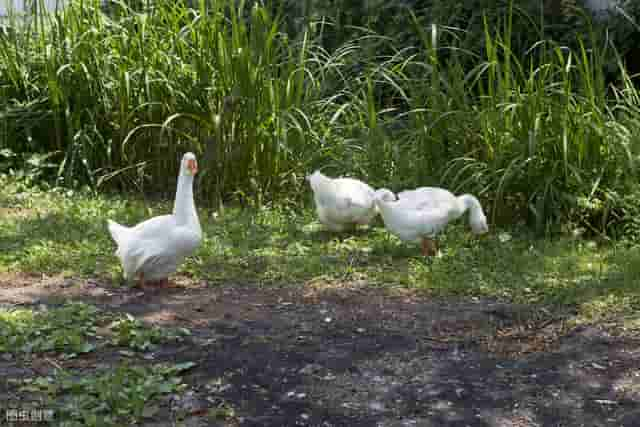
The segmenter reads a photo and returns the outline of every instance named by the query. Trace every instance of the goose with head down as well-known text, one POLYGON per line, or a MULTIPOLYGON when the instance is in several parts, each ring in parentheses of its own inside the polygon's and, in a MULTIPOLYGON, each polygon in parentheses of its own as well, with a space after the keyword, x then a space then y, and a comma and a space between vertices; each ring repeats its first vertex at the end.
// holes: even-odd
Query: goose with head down
POLYGON ((185 153, 181 161, 174 206, 172 214, 154 217, 131 227, 126 227, 108 219, 108 229, 117 246, 116 255, 121 261, 125 279, 129 281, 138 276, 140 287, 146 284, 169 285, 168 276, 174 273, 184 258, 194 253, 201 243, 202 237, 202 232, 194 202, 193 191, 193 181, 198 169, 196 156, 192 153, 185 153))
MULTIPOLYGON (((317 215, 321 223, 330 230, 336 232, 341 232, 359 225, 368 225, 378 212, 374 201, 376 194, 373 188, 361 181, 351 178, 335 178, 327 177, 318 170, 306 178, 310 185, 313 192, 317 215)), ((393 200, 396 196, 385 194, 379 195, 383 198, 393 200)))
POLYGON ((387 229, 398 238, 406 242, 422 242, 423 255, 428 256, 437 254, 437 247, 434 239, 449 223, 469 212, 469 223, 474 234, 483 234, 488 232, 487 220, 480 203, 475 196, 468 194, 456 196, 447 190, 435 187, 421 187, 414 190, 399 192, 397 201, 390 201, 377 197, 376 203, 387 229))

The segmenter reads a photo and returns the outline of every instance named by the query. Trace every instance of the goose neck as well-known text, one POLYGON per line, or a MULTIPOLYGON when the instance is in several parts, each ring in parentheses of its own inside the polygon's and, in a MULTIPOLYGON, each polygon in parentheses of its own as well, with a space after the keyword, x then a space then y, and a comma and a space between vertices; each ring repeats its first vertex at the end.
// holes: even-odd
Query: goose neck
POLYGON ((179 224, 199 225, 199 224, 195 208, 193 193, 193 177, 185 174, 180 174, 178 181, 173 212, 179 224))

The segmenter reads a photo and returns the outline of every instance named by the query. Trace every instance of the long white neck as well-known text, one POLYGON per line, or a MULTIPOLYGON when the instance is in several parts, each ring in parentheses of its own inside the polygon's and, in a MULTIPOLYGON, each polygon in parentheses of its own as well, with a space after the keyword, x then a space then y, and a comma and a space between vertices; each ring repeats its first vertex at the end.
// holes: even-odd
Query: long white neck
POLYGON ((469 211, 469 217, 476 217, 482 213, 482 208, 480 203, 476 197, 469 194, 465 194, 458 197, 457 198, 459 209, 459 214, 456 216, 458 217, 462 216, 465 212, 469 211))
POLYGON ((180 173, 178 181, 174 204, 173 213, 176 218, 178 224, 183 225, 191 225, 196 226, 199 230, 200 226, 199 221, 195 207, 193 192, 193 176, 184 173, 180 173))
POLYGON ((379 198, 378 197, 375 201, 375 205, 378 211, 382 217, 383 221, 387 221, 390 217, 390 215, 393 209, 392 204, 394 202, 387 202, 379 198))

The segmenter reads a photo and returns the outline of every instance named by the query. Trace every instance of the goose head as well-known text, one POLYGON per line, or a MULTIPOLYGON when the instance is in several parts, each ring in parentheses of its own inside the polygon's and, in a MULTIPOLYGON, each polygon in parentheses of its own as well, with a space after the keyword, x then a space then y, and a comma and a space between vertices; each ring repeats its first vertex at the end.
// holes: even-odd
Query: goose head
MULTIPOLYGON (((373 199, 376 212, 382 214, 382 210, 385 209, 385 204, 391 202, 396 202, 396 195, 392 191, 385 188, 375 190, 373 199)), ((386 208, 389 209, 388 205, 386 208)))
POLYGON ((473 233, 479 235, 487 233, 489 230, 486 217, 482 210, 483 209, 473 209, 470 211, 469 222, 470 226, 473 233))
POLYGON ((191 152, 186 152, 183 156, 181 163, 180 175, 195 176, 198 171, 198 165, 196 156, 191 152))
POLYGON ((458 197, 457 198, 458 211, 460 216, 467 211, 469 212, 469 224, 471 229, 474 234, 479 235, 487 233, 489 231, 486 217, 479 201, 476 197, 470 194, 465 194, 458 197))

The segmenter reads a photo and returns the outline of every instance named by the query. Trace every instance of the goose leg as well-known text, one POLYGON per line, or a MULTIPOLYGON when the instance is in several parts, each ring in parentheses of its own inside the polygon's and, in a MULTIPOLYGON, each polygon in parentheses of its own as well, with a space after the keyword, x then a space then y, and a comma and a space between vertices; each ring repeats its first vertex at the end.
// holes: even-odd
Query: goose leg
POLYGON ((432 239, 427 238, 423 238, 422 243, 422 248, 423 256, 432 256, 436 255, 437 251, 436 244, 432 239))
POLYGON ((133 286, 140 288, 144 288, 145 284, 144 275, 144 273, 140 272, 139 274, 138 283, 135 285, 133 286))

